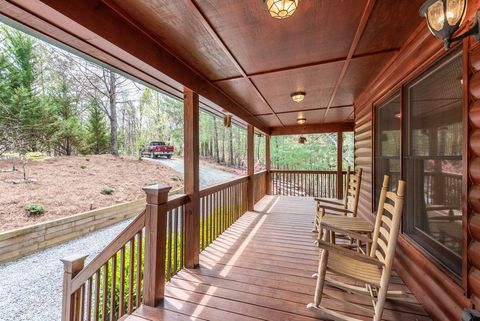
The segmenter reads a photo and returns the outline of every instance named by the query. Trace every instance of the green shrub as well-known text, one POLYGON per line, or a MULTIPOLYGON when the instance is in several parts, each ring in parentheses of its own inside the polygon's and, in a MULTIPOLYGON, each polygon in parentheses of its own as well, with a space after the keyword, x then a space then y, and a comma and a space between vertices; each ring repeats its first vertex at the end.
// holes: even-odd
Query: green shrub
POLYGON ((45 155, 40 152, 29 152, 25 154, 27 160, 33 160, 38 161, 45 160, 47 158, 46 155, 45 155))
POLYGON ((83 164, 81 164, 80 167, 82 169, 86 169, 87 167, 87 165, 83 164))
POLYGON ((105 188, 104 187, 101 191, 101 194, 108 195, 110 195, 114 193, 114 189, 109 187, 105 188))
POLYGON ((44 213, 45 212, 45 208, 40 204, 29 204, 25 208, 29 216, 38 216, 44 213))

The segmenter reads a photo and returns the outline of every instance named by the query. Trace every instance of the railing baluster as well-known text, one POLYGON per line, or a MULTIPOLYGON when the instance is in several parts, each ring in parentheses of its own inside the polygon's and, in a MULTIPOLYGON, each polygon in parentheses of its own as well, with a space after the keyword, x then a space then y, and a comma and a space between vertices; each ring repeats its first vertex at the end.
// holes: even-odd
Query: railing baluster
POLYGON ((84 299, 85 295, 85 285, 86 284, 82 285, 79 292, 79 296, 80 296, 78 301, 79 303, 79 314, 77 320, 81 321, 84 320, 84 307, 85 303, 84 299))
POLYGON ((142 296, 141 294, 142 288, 141 284, 143 279, 142 274, 142 264, 143 242, 143 230, 140 230, 137 234, 137 260, 136 291, 136 307, 138 308, 140 305, 142 301, 142 296))
POLYGON ((116 320, 115 317, 115 311, 114 307, 116 302, 115 294, 116 288, 116 278, 117 258, 117 254, 115 254, 112 258, 112 269, 111 280, 110 303, 110 321, 112 321, 116 320))
POLYGON ((93 282, 92 277, 90 277, 87 282, 88 287, 87 296, 86 309, 87 307, 86 314, 87 312, 86 319, 87 321, 91 321, 92 307, 91 308, 92 302, 92 296, 93 288, 92 290, 93 284, 93 282))
POLYGON ((94 309, 94 320, 97 321, 99 317, 99 311, 100 291, 100 273, 98 270, 95 274, 95 290, 94 309))
POLYGON ((173 228, 174 234, 173 232, 174 238, 173 248, 172 250, 174 254, 173 263, 174 270, 173 273, 176 273, 178 270, 177 258, 178 252, 177 254, 178 239, 177 241, 178 235, 178 216, 177 209, 175 209, 171 212, 173 212, 174 222, 174 230, 173 228))
POLYGON ((134 275, 133 277, 134 271, 134 257, 135 253, 133 241, 133 237, 129 242, 130 251, 129 260, 129 276, 128 281, 129 279, 128 300, 128 314, 131 314, 133 311, 133 296, 134 290, 133 292, 134 275))
POLYGON ((120 251, 120 280, 122 280, 122 282, 120 282, 119 297, 119 317, 123 316, 124 314, 124 308, 125 302, 124 304, 125 286, 125 282, 124 284, 125 276, 125 246, 123 246, 120 251))
POLYGON ((109 261, 107 261, 103 267, 102 286, 103 284, 102 291, 102 320, 105 321, 107 320, 107 303, 108 283, 108 273, 109 261))
POLYGON ((166 259, 165 263, 166 267, 166 281, 169 281, 171 277, 171 254, 172 234, 172 211, 168 211, 167 214, 166 235, 166 259))

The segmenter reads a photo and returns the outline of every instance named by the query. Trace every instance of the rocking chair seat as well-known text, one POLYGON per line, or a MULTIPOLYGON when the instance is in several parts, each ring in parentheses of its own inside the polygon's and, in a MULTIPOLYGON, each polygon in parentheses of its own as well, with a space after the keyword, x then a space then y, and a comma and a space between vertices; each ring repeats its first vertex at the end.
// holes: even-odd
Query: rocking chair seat
POLYGON ((352 217, 336 215, 326 215, 320 219, 320 226, 328 230, 333 230, 338 229, 350 231, 354 231, 360 233, 372 233, 375 227, 368 221, 362 218, 358 217, 352 217))
POLYGON ((327 266, 329 270, 333 271, 337 274, 346 276, 365 283, 376 286, 380 285, 381 276, 382 272, 382 268, 377 265, 364 262, 359 260, 355 260, 350 257, 337 253, 330 252, 329 254, 327 266))

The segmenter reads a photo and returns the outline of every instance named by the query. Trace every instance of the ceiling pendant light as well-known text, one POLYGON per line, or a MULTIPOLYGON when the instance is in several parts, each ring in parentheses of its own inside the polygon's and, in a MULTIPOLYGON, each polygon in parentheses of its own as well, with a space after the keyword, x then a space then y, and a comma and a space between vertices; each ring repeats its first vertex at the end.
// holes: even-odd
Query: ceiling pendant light
POLYGON ((272 17, 278 19, 282 19, 287 18, 293 15, 297 8, 300 0, 263 0, 266 5, 269 12, 272 17))
POLYGON ((301 125, 305 124, 306 120, 306 118, 304 114, 302 113, 304 112, 300 112, 297 117, 297 123, 301 125))
POLYGON ((306 93, 304 92, 295 92, 291 94, 291 97, 293 101, 298 103, 304 100, 306 93))

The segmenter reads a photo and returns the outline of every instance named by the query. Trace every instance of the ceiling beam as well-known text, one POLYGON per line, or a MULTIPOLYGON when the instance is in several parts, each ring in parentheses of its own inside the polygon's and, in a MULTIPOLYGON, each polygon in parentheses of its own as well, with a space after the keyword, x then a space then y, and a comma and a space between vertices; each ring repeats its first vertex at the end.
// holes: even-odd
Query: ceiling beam
POLYGON ((247 75, 243 68, 234 56, 230 50, 221 38, 201 9, 195 1, 196 0, 189 0, 188 2, 193 11, 195 11, 200 18, 200 21, 204 27, 212 37, 215 42, 222 50, 242 76, 243 79, 246 79, 255 90, 255 91, 260 98, 269 108, 276 117, 282 126, 284 125, 280 118, 275 113, 272 107, 263 95, 255 84, 247 75))
POLYGON ((271 136, 287 135, 308 134, 329 133, 334 132, 343 131, 341 132, 354 131, 354 122, 338 122, 336 123, 324 123, 304 125, 299 125, 280 127, 271 127, 270 132, 271 136))
POLYGON ((338 90, 345 76, 349 66, 352 59, 366 27, 374 7, 376 0, 368 0, 363 12, 358 26, 352 43, 349 50, 348 54, 341 71, 338 77, 331 97, 327 106, 327 109, 324 116, 323 121, 325 121, 329 111, 331 105, 332 105, 338 90))
MULTIPOLYGON (((66 1, 62 0, 8 0, 0 3, 8 3, 16 6, 50 25, 60 29, 70 37, 62 37, 57 34, 47 34, 52 38, 65 44, 77 48, 79 40, 88 43, 99 50, 117 58, 124 63, 134 66, 140 70, 145 70, 146 74, 152 73, 157 75, 162 74, 187 87, 224 109, 263 131, 268 133, 268 128, 264 123, 254 116, 243 106, 227 95, 197 71, 163 47, 146 34, 141 32, 137 28, 117 14, 101 0, 66 1)), ((13 19, 28 26, 30 22, 20 15, 13 19)), ((0 12, 3 12, 3 5, 0 5, 0 12)), ((102 61, 102 57, 94 57, 102 61)))
MULTIPOLYGON (((292 71, 305 68, 320 66, 333 63, 340 62, 345 62, 347 59, 347 57, 338 58, 320 61, 305 64, 297 65, 269 70, 267 70, 249 74, 245 75, 249 78, 252 78, 257 76, 268 75, 288 71, 292 71)), ((373 52, 363 53, 365 54, 354 55, 351 59, 353 60, 361 58, 368 57, 390 53, 398 53, 400 50, 400 48, 391 48, 373 52)), ((243 79, 245 76, 236 76, 232 77, 215 80, 211 80, 213 84, 219 83, 226 82, 234 80, 243 79)))

